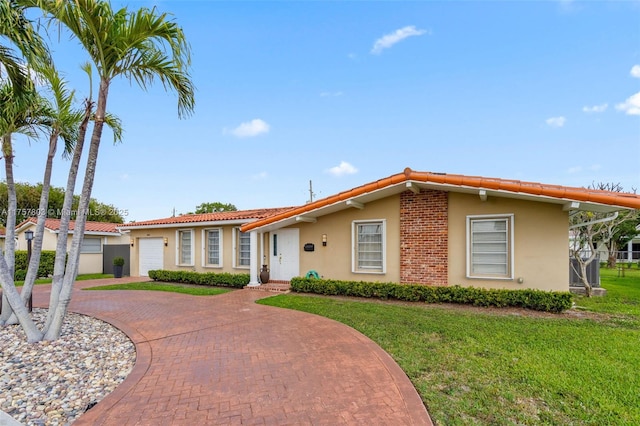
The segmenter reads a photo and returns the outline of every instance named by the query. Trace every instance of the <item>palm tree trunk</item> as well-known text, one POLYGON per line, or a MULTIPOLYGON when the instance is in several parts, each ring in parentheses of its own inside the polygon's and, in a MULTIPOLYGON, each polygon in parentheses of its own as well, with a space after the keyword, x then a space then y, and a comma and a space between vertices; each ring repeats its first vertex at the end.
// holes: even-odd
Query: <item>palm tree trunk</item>
MULTIPOLYGON (((11 138, 11 134, 2 135, 2 151, 5 162, 5 174, 6 178, 8 199, 7 210, 7 215, 4 256, 8 270, 8 274, 12 279, 2 284, 11 285, 15 285, 14 280, 15 254, 15 226, 17 202, 16 199, 15 186, 13 176, 13 154, 11 138)), ((3 291, 2 313, 0 315, 0 324, 6 324, 12 313, 11 305, 5 295, 5 291, 3 291)))
POLYGON ((53 340, 59 338, 61 330, 71 298, 74 283, 77 276, 81 243, 83 238, 94 179, 106 110, 106 103, 109 86, 109 82, 101 79, 99 90, 96 112, 85 172, 83 186, 78 207, 78 214, 75 221, 73 237, 58 301, 55 307, 50 304, 50 312, 54 310, 52 321, 45 334, 44 339, 53 340))
POLYGON ((0 320, 1 325, 10 317, 12 312, 17 316, 18 320, 26 334, 28 342, 34 342, 42 339, 42 334, 37 328, 35 324, 32 320, 15 286, 14 277, 15 255, 15 231, 16 209, 17 205, 13 172, 13 153, 11 141, 11 134, 7 134, 2 136, 2 151, 5 162, 5 168, 8 196, 8 208, 5 243, 5 257, 0 259, 0 282, 3 289, 3 296, 6 296, 8 302, 12 310, 7 309, 5 318, 5 310, 3 310, 0 320))
MULTIPOLYGON (((48 205, 51 178, 53 163, 57 148, 58 133, 54 132, 50 137, 49 149, 43 179, 42 190, 39 205, 35 235, 33 243, 33 248, 26 275, 20 296, 24 304, 27 303, 32 294, 33 287, 37 274, 41 256, 43 237, 48 205)), ((13 314, 6 322, 8 324, 15 324, 18 318, 13 314)))
POLYGON ((43 331, 46 334, 52 322, 59 299, 65 272, 65 264, 67 260, 67 241, 68 231, 74 192, 87 129, 93 108, 93 103, 89 100, 85 100, 85 113, 81 123, 70 166, 63 204, 56 247, 56 254, 54 264, 54 269, 48 314, 43 331))

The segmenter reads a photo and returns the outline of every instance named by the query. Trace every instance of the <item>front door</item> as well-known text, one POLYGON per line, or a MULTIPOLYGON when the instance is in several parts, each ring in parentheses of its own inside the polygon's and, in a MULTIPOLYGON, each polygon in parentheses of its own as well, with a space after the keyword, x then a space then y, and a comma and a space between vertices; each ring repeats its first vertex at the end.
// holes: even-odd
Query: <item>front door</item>
POLYGON ((270 280, 281 280, 288 281, 294 277, 299 276, 299 231, 296 227, 291 229, 281 229, 270 233, 270 245, 269 249, 270 255, 270 280))

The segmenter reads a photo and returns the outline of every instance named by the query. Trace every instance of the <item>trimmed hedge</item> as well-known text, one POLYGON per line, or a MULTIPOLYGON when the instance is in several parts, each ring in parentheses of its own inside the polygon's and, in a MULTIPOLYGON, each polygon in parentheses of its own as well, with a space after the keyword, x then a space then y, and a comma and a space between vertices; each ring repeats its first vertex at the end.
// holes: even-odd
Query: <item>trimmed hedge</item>
POLYGON ((211 286, 220 286, 227 287, 242 288, 250 282, 250 274, 214 273, 202 273, 190 271, 149 270, 149 277, 155 281, 192 284, 211 286))
POLYGON ((495 289, 485 289, 470 287, 453 286, 447 287, 420 285, 409 285, 393 283, 341 281, 295 277, 290 281, 292 290, 297 292, 318 294, 401 300, 405 301, 433 303, 449 303, 468 304, 476 306, 509 307, 518 307, 540 311, 553 312, 559 313, 572 307, 573 297, 570 292, 550 292, 528 289, 517 290, 495 289))
MULTIPOLYGON (((41 254, 37 277, 47 277, 53 274, 56 251, 46 251, 42 250, 41 254)), ((26 278, 28 251, 15 251, 15 268, 14 279, 18 281, 22 281, 26 278)))

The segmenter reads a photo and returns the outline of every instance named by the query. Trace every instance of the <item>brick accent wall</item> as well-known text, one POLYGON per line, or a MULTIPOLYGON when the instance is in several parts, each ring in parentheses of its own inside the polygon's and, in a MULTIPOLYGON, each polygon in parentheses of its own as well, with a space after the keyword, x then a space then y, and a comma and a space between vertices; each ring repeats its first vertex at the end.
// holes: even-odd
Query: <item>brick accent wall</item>
POLYGON ((421 284, 443 286, 448 285, 448 193, 443 191, 429 190, 422 190, 417 194, 407 190, 400 195, 400 277, 401 283, 410 284, 421 284))

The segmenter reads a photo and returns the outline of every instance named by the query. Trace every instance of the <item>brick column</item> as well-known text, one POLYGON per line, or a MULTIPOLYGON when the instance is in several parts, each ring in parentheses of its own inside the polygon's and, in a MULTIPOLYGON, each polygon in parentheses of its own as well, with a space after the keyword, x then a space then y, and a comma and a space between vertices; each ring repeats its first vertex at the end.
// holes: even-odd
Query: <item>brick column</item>
POLYGON ((402 193, 400 199, 400 233, 401 237, 400 252, 400 282, 406 284, 421 284, 443 286, 448 285, 448 193, 443 191, 429 190, 422 190, 417 195, 408 190, 402 193))

